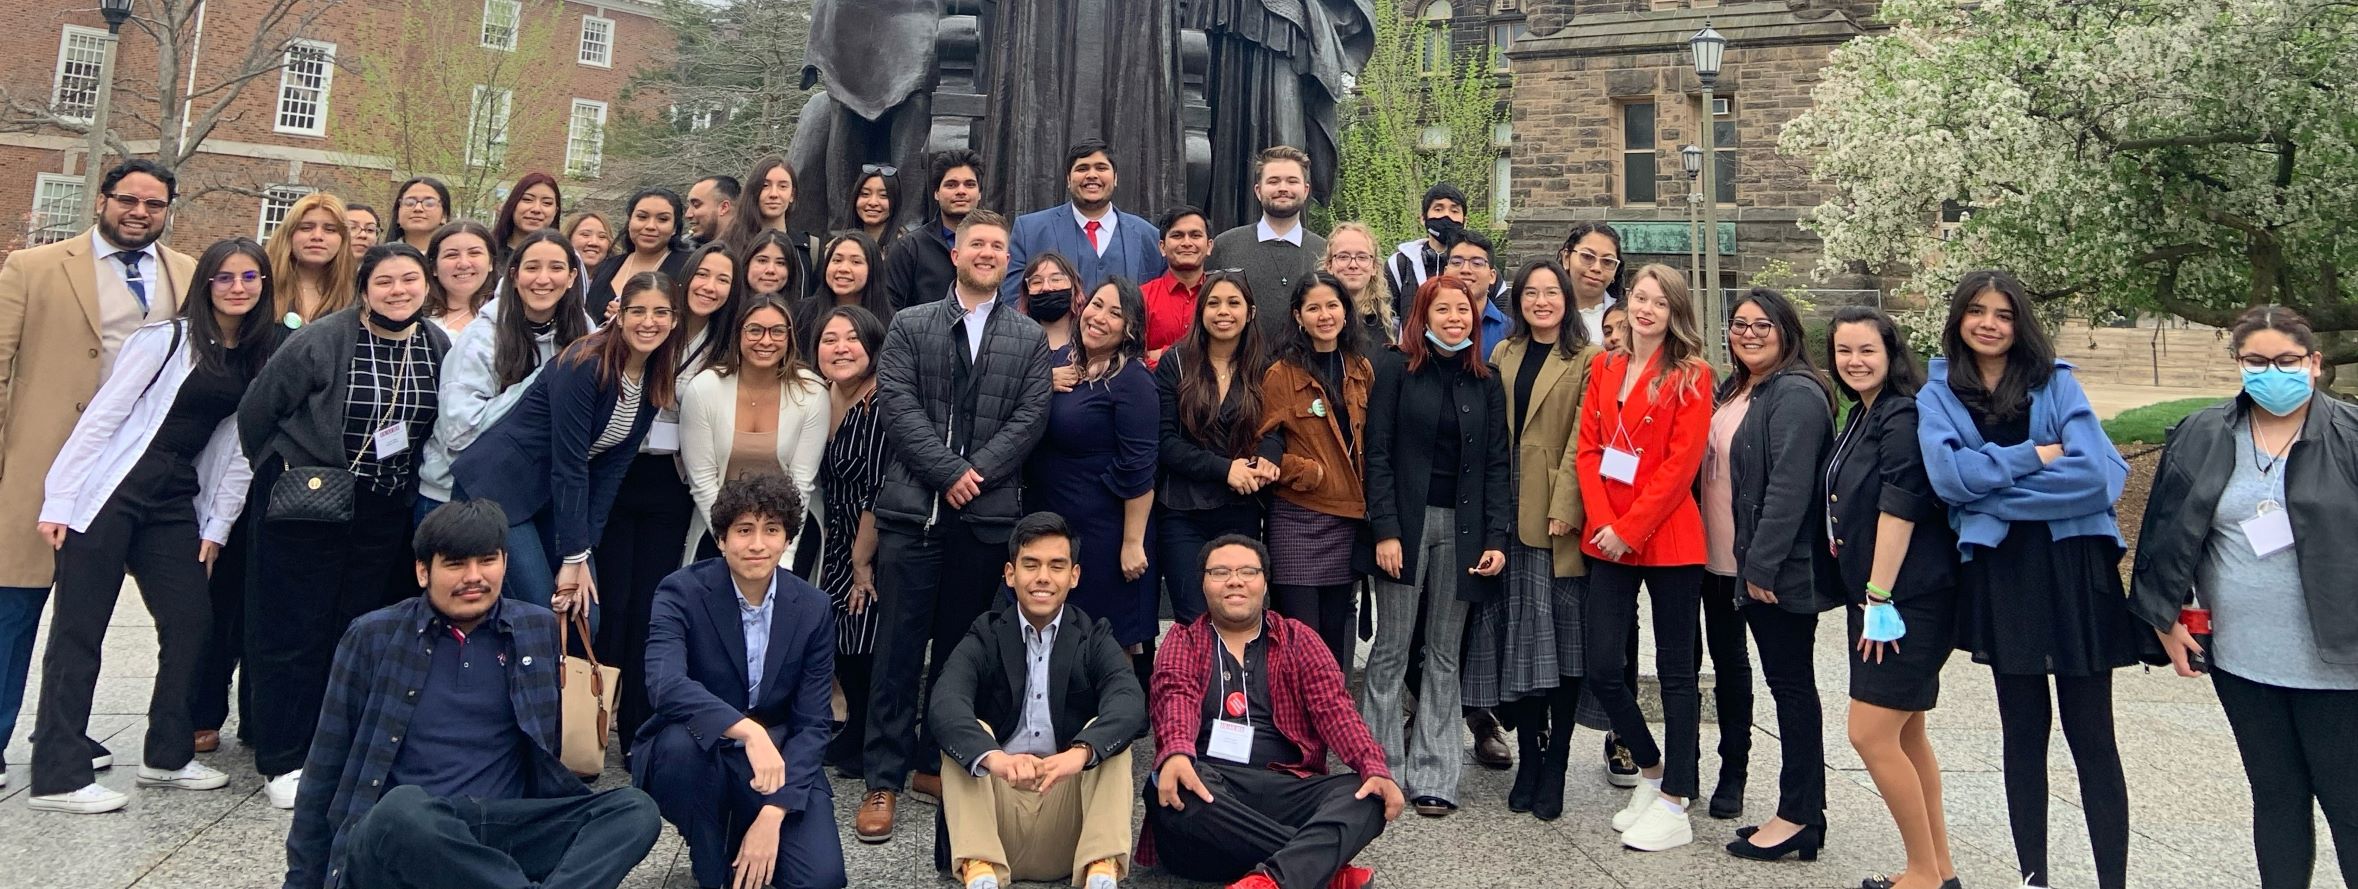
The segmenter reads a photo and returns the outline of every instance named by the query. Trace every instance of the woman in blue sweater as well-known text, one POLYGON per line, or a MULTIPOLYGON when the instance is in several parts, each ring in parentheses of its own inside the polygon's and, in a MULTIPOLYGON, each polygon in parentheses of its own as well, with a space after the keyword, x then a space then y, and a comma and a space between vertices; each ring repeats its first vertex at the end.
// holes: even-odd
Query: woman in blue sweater
POLYGON ((1932 360, 1928 381, 1918 396, 1919 440, 1932 489, 1947 503, 1962 562, 1957 646, 1993 669, 2004 745, 2003 761, 2010 823, 2025 886, 2048 886, 2047 748, 2051 709, 2058 710, 2076 765, 2100 889, 2124 889, 2128 830, 2126 791, 2112 719, 2112 671, 2138 660, 2140 637, 2150 639, 2127 611, 2119 568, 2124 546, 2112 511, 2128 472, 2066 364, 2058 362, 2021 283, 2007 271, 1977 271, 1966 275, 1953 294, 1942 340, 1945 358, 1932 360), (2048 676, 2054 676, 2055 706, 2049 704, 2048 676))

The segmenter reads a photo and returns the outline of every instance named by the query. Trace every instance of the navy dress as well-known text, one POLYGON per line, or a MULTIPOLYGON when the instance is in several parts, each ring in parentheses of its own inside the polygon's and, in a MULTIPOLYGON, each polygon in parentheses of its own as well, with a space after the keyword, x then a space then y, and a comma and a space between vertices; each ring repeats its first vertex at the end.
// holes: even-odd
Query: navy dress
MULTIPOLYGON (((1080 581, 1069 601, 1091 615, 1109 621, 1118 642, 1125 647, 1153 639, 1157 626, 1155 566, 1136 580, 1125 580, 1119 563, 1126 500, 1151 491, 1157 468, 1160 402, 1151 372, 1140 361, 1128 361, 1107 379, 1079 384, 1072 391, 1053 394, 1047 435, 1028 461, 1024 509, 1053 511, 1064 517, 1080 538, 1080 581)), ((1069 352, 1061 350, 1050 358, 1058 366, 1071 360, 1069 352)), ((1145 551, 1155 552, 1151 537, 1145 551)))

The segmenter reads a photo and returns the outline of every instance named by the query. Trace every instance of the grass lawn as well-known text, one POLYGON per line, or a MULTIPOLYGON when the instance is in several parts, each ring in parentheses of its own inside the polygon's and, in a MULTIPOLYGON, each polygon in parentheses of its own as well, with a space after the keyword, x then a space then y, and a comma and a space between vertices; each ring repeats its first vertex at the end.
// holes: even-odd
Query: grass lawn
POLYGON ((2130 409, 2103 423, 2109 438, 2116 444, 2138 443, 2159 444, 2164 441, 2167 430, 2190 413, 2218 402, 2219 398, 2201 397, 2176 400, 2130 409))

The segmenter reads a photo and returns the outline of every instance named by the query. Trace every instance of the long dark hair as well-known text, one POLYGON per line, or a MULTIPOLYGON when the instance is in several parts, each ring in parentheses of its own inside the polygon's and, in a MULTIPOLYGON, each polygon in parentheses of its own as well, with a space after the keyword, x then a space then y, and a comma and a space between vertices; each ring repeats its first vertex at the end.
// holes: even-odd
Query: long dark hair
POLYGON ((672 233, 666 242, 667 249, 674 251, 685 249, 684 233, 686 224, 684 219, 685 207, 683 199, 676 192, 660 187, 643 188, 632 195, 622 208, 622 229, 612 233, 613 241, 621 245, 619 249, 609 247, 608 259, 637 253, 637 247, 630 235, 630 220, 640 203, 649 198, 658 198, 666 201, 673 212, 672 233))
MULTIPOLYGON (((400 223, 400 208, 403 195, 414 186, 423 185, 435 192, 443 212, 445 224, 457 217, 448 186, 438 179, 428 176, 418 176, 405 181, 394 190, 391 212, 390 237, 383 240, 401 241, 406 239, 406 233, 400 223)), ((380 220, 380 231, 384 230, 387 226, 380 220)))
MULTIPOLYGON (((1314 289, 1323 286, 1331 289, 1347 315, 1346 322, 1338 333, 1337 350, 1347 367, 1350 359, 1367 357, 1370 350, 1365 329, 1352 302, 1350 293, 1340 280, 1330 273, 1320 270, 1304 275, 1294 288, 1289 299, 1289 316, 1298 315, 1314 289)), ((1316 346, 1297 318, 1293 323, 1285 325, 1273 351, 1274 360, 1292 364, 1305 371, 1312 371, 1316 366, 1316 346)))
MULTIPOLYGON (((1920 389, 1924 378, 1922 371, 1893 320, 1880 309, 1869 306, 1844 306, 1836 311, 1828 328, 1826 343, 1828 368, 1836 367, 1834 333, 1847 324, 1865 324, 1874 329, 1887 356, 1887 375, 1882 388, 1882 393, 1912 396, 1920 389)), ((1847 384, 1839 373, 1831 373, 1835 388, 1846 398, 1856 402, 1861 395, 1847 384)))
POLYGON ((463 297, 469 312, 477 311, 497 292, 501 276, 498 255, 499 248, 490 230, 477 221, 458 220, 448 223, 436 230, 428 244, 428 289, 421 312, 427 318, 439 317, 452 309, 454 295, 463 297), (484 242, 486 258, 491 264, 476 292, 471 294, 456 295, 446 292, 436 274, 440 248, 448 238, 462 234, 476 236, 484 242))
MULTIPOLYGON (((1729 307, 1730 330, 1729 339, 1733 342, 1732 323, 1734 311, 1746 304, 1756 305, 1776 329, 1778 337, 1778 359, 1775 365, 1759 376, 1763 381, 1796 367, 1808 369, 1815 378, 1816 369, 1807 353, 1806 338, 1797 308, 1780 292, 1770 288, 1752 287, 1745 296, 1729 307)), ((1731 368, 1727 378, 1721 381, 1715 396, 1715 403, 1724 403, 1751 384, 1754 375, 1741 360, 1730 360, 1731 368)), ((1827 389, 1827 398, 1831 407, 1832 393, 1827 389)))
MULTIPOLYGON (((494 374, 501 389, 517 384, 531 375, 541 364, 521 288, 512 286, 495 320, 494 374)), ((585 300, 579 287, 570 285, 562 289, 551 320, 555 348, 559 353, 590 332, 584 308, 585 300)), ((557 246, 572 272, 577 285, 585 273, 576 263, 568 240, 552 228, 529 232, 505 262, 507 280, 515 282, 526 253, 533 246, 544 243, 557 246)))
POLYGON ((260 369, 275 349, 285 329, 277 322, 268 254, 260 244, 248 238, 238 237, 215 242, 200 257, 181 305, 180 315, 188 324, 188 344, 198 368, 210 372, 231 371, 229 351, 222 344, 222 334, 214 311, 211 280, 233 256, 244 256, 253 261, 261 278, 257 299, 251 309, 239 319, 236 335, 238 367, 233 370, 249 377, 260 369))
POLYGON ((1223 455, 1233 459, 1249 456, 1259 441, 1261 371, 1264 367, 1255 302, 1242 274, 1217 271, 1207 276, 1201 287, 1190 329, 1162 360, 1178 362, 1179 383, 1175 394, 1179 421, 1189 436, 1214 445, 1223 455), (1210 352, 1212 338, 1203 320, 1215 287, 1233 287, 1243 298, 1247 313, 1229 361, 1231 373, 1230 396, 1236 400, 1238 421, 1221 429, 1222 401, 1210 352))
MULTIPOLYGON (((1599 235, 1609 240, 1613 246, 1617 258, 1622 249, 1622 240, 1618 230, 1608 223, 1600 220, 1585 220, 1572 224, 1560 250, 1559 255, 1570 255, 1577 246, 1579 241, 1592 234, 1599 235)), ((1623 291, 1621 271, 1628 270, 1625 263, 1609 276, 1606 291, 1607 298, 1617 303, 1621 299, 1623 291)), ((1577 308, 1576 302, 1571 295, 1572 279, 1567 276, 1564 280, 1568 303, 1577 308)))
MULTIPOLYGON (((782 261, 788 273, 787 281, 774 293, 790 300, 799 299, 813 290, 793 239, 786 231, 773 229, 760 232, 736 247, 732 247, 732 252, 742 268, 749 273, 753 258, 767 247, 775 246, 779 249, 782 261)), ((748 295, 764 295, 754 291, 749 281, 739 288, 748 295)), ((727 243, 725 240, 710 243, 727 243)))
POLYGON ((520 236, 514 218, 515 211, 528 190, 536 185, 545 185, 549 187, 556 204, 549 228, 555 228, 563 218, 564 205, 561 187, 556 178, 545 172, 536 171, 522 176, 513 186, 498 212, 493 229, 493 251, 504 259, 511 240, 520 236))
POLYGON ((1572 294, 1572 279, 1565 268, 1554 260, 1543 259, 1524 265, 1513 281, 1510 302, 1513 312, 1513 327, 1507 339, 1530 340, 1531 328, 1526 316, 1523 303, 1524 295, 1535 273, 1545 271, 1554 274, 1559 287, 1563 292, 1564 309, 1561 313, 1554 350, 1562 357, 1568 359, 1576 358, 1580 350, 1589 344, 1585 324, 1580 320, 1576 298, 1572 294))
POLYGON ((2009 420, 2029 410, 2032 391, 2044 386, 2052 376, 2057 353, 2036 317, 2028 291, 2012 273, 2002 270, 1980 270, 1967 273, 1953 291, 1942 335, 1943 353, 1948 362, 1946 381, 1962 403, 1977 405, 1994 420, 2009 420), (1975 354, 1965 342, 1961 330, 1969 305, 1983 292, 1997 292, 2010 303, 2014 338, 2000 380, 1994 388, 1984 386, 1975 354))
POLYGON ((675 369, 681 369, 702 357, 720 355, 731 347, 725 337, 733 336, 745 299, 745 260, 721 241, 712 241, 688 253, 676 280, 667 282, 681 313, 679 329, 685 333, 690 313, 688 292, 705 260, 715 253, 731 261, 732 275, 728 295, 705 321, 705 340, 691 348, 683 344, 679 350, 675 369))
POLYGON ((880 169, 872 173, 863 172, 853 183, 845 199, 844 209, 840 216, 838 228, 864 232, 865 223, 860 218, 857 207, 860 193, 870 179, 881 180, 888 205, 884 231, 887 238, 892 235, 894 223, 898 216, 900 199, 897 169, 889 175, 880 169))
POLYGON ((868 364, 862 379, 874 379, 877 369, 877 357, 886 336, 886 327, 874 314, 859 306, 835 306, 819 316, 813 325, 818 332, 811 335, 815 343, 834 319, 839 317, 847 319, 868 358, 868 364))
POLYGON ((1421 370, 1426 360, 1435 357, 1438 351, 1426 342, 1427 323, 1426 316, 1445 290, 1452 290, 1464 296, 1475 315, 1468 346, 1455 357, 1463 371, 1477 379, 1486 379, 1489 374, 1487 365, 1479 353, 1483 351, 1479 320, 1486 297, 1472 293, 1471 285, 1447 275, 1435 275, 1417 288, 1412 310, 1403 320, 1400 350, 1405 357, 1406 369, 1412 373, 1421 370))
POLYGON ((806 382, 799 374, 806 367, 797 345, 801 338, 795 313, 786 302, 773 296, 752 299, 738 315, 739 323, 726 332, 729 337, 726 348, 720 351, 711 366, 720 376, 732 376, 742 373, 747 369, 741 324, 760 310, 774 310, 781 315, 788 327, 788 336, 782 345, 780 363, 776 371, 777 380, 789 385, 800 385, 806 382))
POLYGON ((1123 338, 1112 348, 1112 363, 1108 366, 1107 379, 1120 369, 1123 363, 1143 360, 1145 352, 1144 339, 1145 315, 1143 295, 1136 283, 1121 275, 1113 275, 1089 292, 1088 299, 1076 305, 1071 315, 1074 320, 1072 343, 1075 365, 1085 374, 1095 357, 1086 344, 1078 322, 1080 314, 1095 298, 1098 292, 1110 287, 1115 289, 1119 308, 1124 318, 1123 338))
MULTIPOLYGON (((760 210, 760 198, 767 185, 768 174, 774 170, 785 170, 790 187, 795 190, 795 198, 799 200, 801 187, 798 174, 785 159, 770 155, 757 161, 741 184, 741 194, 734 205, 728 239, 742 246, 747 245, 766 227, 760 210)), ((790 219, 796 200, 789 200, 784 215, 779 222, 781 230, 786 228, 786 220, 790 219)))
MULTIPOLYGON (((658 272, 644 272, 631 277, 619 291, 615 321, 571 344, 560 354, 558 362, 570 365, 594 363, 594 379, 601 389, 618 389, 629 358, 630 346, 623 330, 623 314, 632 298, 642 293, 652 292, 664 295, 669 303, 675 319, 685 318, 686 308, 679 290, 670 286, 668 280, 658 272)), ((677 366, 683 327, 676 322, 671 333, 648 357, 642 372, 642 403, 659 408, 673 408, 676 404, 677 374, 668 370, 677 366)))
POLYGON ((890 296, 885 286, 884 262, 878 242, 856 228, 839 232, 825 244, 819 256, 814 257, 813 280, 806 290, 813 299, 822 299, 825 305, 834 306, 836 297, 826 281, 826 268, 841 245, 850 243, 858 245, 867 263, 868 279, 857 303, 867 308, 883 323, 889 325, 893 312, 890 296))

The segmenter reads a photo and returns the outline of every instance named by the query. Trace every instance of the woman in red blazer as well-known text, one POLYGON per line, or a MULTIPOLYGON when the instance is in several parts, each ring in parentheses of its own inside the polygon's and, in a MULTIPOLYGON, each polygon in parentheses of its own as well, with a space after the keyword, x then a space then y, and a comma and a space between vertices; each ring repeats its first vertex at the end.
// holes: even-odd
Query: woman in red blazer
POLYGON ((1587 676, 1619 739, 1631 750, 1644 775, 1626 808, 1612 819, 1626 847, 1658 852, 1692 842, 1692 829, 1684 806, 1697 795, 1700 705, 1695 656, 1706 540, 1692 486, 1704 457, 1712 406, 1712 372, 1704 361, 1694 306, 1682 275, 1663 265, 1647 265, 1636 272, 1627 288, 1630 334, 1624 351, 1598 355, 1589 372, 1577 437, 1577 462, 1585 519, 1583 552, 1591 561, 1591 585, 1582 603, 1587 676), (1668 755, 1658 747, 1622 671, 1641 584, 1651 594, 1668 755))

